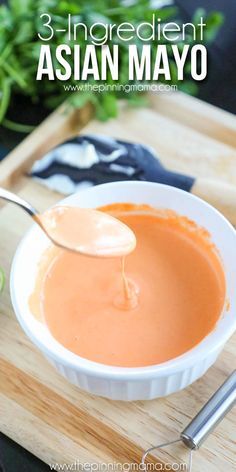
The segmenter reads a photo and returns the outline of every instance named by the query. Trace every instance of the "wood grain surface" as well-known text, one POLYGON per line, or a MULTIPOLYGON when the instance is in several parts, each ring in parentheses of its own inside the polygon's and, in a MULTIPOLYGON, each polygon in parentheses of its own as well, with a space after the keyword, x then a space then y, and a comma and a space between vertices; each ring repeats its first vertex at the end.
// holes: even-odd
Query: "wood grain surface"
MULTIPOLYGON (((236 335, 232 337, 215 364, 202 378, 186 389, 163 399, 128 403, 112 401, 87 394, 70 384, 53 369, 22 331, 13 314, 9 292, 9 275, 11 262, 18 243, 30 224, 29 218, 9 203, 0 209, 0 266, 5 269, 7 281, 6 288, 0 298, 0 430, 43 460, 49 463, 72 463, 77 460, 83 463, 139 463, 143 450, 160 442, 173 439, 186 425, 235 367, 236 335)), ((132 109, 122 106, 119 117, 106 123, 99 123, 94 119, 83 129, 84 133, 99 133, 151 145, 170 168, 197 176, 214 177, 236 185, 236 117, 180 94, 151 97, 151 109, 132 109)), ((63 137, 74 134, 81 126, 81 121, 76 122, 70 117, 63 116, 58 134, 58 114, 49 119, 50 133, 44 123, 37 132, 35 140, 31 137, 17 149, 0 166, 0 181, 14 190, 41 210, 61 199, 60 195, 41 186, 21 173, 27 171, 32 162, 63 137)), ((232 410, 205 443, 199 451, 194 453, 194 472, 234 472, 236 465, 236 412, 232 410)), ((165 461, 186 460, 187 451, 174 448, 169 457, 161 455, 160 459, 165 461)), ((157 460, 153 456, 149 462, 157 460)))

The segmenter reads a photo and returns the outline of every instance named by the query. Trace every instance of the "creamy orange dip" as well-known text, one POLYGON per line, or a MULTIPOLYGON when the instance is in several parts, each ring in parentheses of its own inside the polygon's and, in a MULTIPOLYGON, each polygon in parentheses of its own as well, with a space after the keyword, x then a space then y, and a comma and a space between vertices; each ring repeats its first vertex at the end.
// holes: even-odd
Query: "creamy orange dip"
POLYGON ((135 250, 125 258, 126 292, 122 275, 122 261, 118 258, 104 259, 87 257, 54 247, 47 250, 40 263, 34 292, 30 298, 30 309, 41 321, 46 323, 54 338, 69 350, 87 359, 108 365, 128 367, 138 367, 152 365, 166 361, 182 354, 195 346, 213 330, 220 316, 225 300, 225 276, 219 256, 207 232, 188 219, 167 210, 158 211, 146 206, 138 206, 126 204, 116 204, 102 209, 111 213, 131 228, 135 234, 137 243, 135 250), (127 308, 127 296, 130 302, 127 308))
POLYGON ((136 242, 134 233, 125 225, 120 221, 107 213, 88 208, 82 208, 67 206, 60 206, 58 205, 35 217, 35 219, 45 231, 55 244, 74 251, 87 255, 101 257, 116 257, 125 255, 129 253, 135 248, 136 242))

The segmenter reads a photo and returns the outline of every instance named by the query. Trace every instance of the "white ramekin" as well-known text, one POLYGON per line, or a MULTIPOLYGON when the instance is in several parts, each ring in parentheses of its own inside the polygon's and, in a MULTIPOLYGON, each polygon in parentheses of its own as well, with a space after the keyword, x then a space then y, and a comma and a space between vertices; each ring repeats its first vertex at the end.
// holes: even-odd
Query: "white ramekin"
MULTIPOLYGON (((149 367, 131 368, 113 367, 92 362, 76 355, 59 344, 52 336, 46 326, 37 321, 30 312, 28 304, 28 298, 33 289, 37 267, 40 256, 48 244, 47 238, 37 225, 33 226, 23 239, 16 252, 11 271, 11 294, 13 306, 19 322, 26 333, 33 342, 64 377, 77 386, 93 394, 103 396, 111 399, 128 400, 152 399, 156 397, 164 396, 184 388, 203 375, 213 363, 236 328, 236 232, 229 222, 215 209, 200 199, 188 193, 169 186, 145 182, 117 182, 101 185, 87 189, 71 196, 60 202, 76 206, 87 207, 96 207, 116 202, 146 203, 158 208, 168 208, 188 217, 207 229, 210 233, 220 253, 225 270, 229 308, 224 310, 214 330, 198 345, 184 354, 167 362, 149 367)), ((62 290, 63 286, 57 289, 62 290)))

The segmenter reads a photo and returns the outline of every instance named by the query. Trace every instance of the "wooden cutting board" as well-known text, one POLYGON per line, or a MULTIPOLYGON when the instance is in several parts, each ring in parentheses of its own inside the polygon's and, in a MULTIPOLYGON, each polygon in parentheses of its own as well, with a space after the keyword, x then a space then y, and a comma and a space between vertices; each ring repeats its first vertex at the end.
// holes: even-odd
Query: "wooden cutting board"
MULTIPOLYGON (((235 367, 236 351, 236 335, 232 337, 214 366, 199 380, 185 390, 163 399, 125 403, 92 396, 71 385, 54 370, 24 334, 16 321, 12 308, 9 293, 9 275, 11 262, 17 245, 30 223, 29 218, 12 205, 6 205, 0 209, 0 264, 6 272, 7 283, 3 294, 0 298, 0 430, 47 463, 73 463, 77 460, 83 463, 118 463, 139 462, 144 449, 160 442, 174 438, 197 412, 235 367)), ((104 123, 90 120, 91 111, 88 107, 81 112, 66 113, 63 108, 53 114, 0 164, 0 183, 16 191, 38 208, 42 210, 60 199, 60 195, 41 186, 26 175, 33 161, 57 143, 81 130, 85 133, 99 133, 151 145, 164 162, 172 169, 198 176, 211 176, 236 184, 236 117, 189 97, 177 93, 150 96, 150 108, 130 109, 122 105, 118 118, 104 123)), ((235 411, 231 411, 194 457, 194 472, 233 472, 236 467, 236 424, 235 411)))

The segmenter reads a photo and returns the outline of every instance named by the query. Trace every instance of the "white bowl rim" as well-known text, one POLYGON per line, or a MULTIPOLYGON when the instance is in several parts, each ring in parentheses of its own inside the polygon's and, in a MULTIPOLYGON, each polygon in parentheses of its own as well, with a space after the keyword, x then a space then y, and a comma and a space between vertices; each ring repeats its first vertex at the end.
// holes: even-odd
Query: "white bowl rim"
MULTIPOLYGON (((199 361, 211 355, 220 350, 236 329, 236 317, 232 320, 224 318, 224 331, 218 332, 217 326, 199 343, 191 349, 179 356, 159 364, 142 367, 119 367, 102 364, 81 357, 70 351, 63 346, 51 336, 53 344, 53 348, 41 341, 30 327, 28 322, 22 314, 22 310, 19 306, 15 286, 15 276, 19 255, 24 247, 27 239, 30 237, 33 227, 31 227, 24 236, 17 248, 12 264, 10 278, 10 292, 13 306, 18 320, 23 329, 29 337, 34 343, 48 358, 65 365, 77 371, 83 372, 87 375, 93 377, 101 377, 116 380, 135 380, 139 381, 146 378, 156 378, 176 374, 180 371, 190 368, 199 361)), ((170 189, 173 192, 185 194, 187 198, 197 200, 203 206, 215 214, 216 217, 221 219, 231 233, 236 237, 236 231, 226 218, 216 209, 198 197, 190 193, 168 185, 151 182, 141 181, 119 181, 115 182, 97 185, 96 187, 108 187, 113 188, 122 184, 136 186, 144 185, 162 187, 166 190, 170 189)), ((74 194, 58 202, 57 204, 66 204, 74 194)), ((34 319, 33 324, 41 326, 40 322, 34 319)), ((83 190, 77 193, 80 196, 83 190)))

